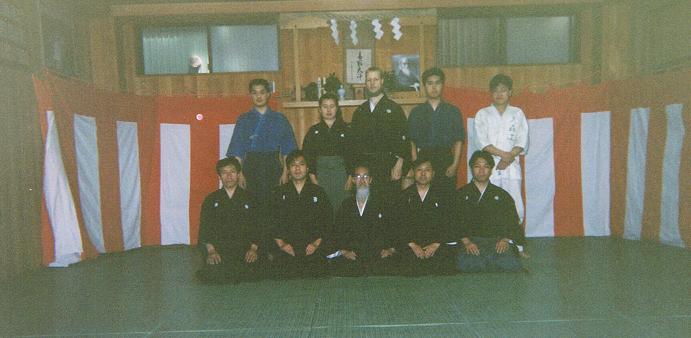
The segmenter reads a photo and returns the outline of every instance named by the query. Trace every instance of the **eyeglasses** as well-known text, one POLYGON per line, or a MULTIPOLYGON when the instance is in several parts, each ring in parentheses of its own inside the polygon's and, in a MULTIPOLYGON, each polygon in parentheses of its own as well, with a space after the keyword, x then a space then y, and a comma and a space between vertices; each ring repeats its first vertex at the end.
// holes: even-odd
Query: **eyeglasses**
POLYGON ((366 174, 363 174, 359 175, 352 175, 352 178, 356 180, 365 180, 369 178, 370 176, 366 174))

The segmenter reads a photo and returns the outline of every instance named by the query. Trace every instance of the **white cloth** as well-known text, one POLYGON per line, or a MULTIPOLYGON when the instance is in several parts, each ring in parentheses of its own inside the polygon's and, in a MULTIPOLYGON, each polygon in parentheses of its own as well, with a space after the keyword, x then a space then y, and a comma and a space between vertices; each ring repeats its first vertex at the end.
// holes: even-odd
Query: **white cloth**
MULTIPOLYGON (((521 156, 526 154, 529 143, 528 130, 528 123, 522 109, 509 105, 502 114, 492 105, 478 111, 474 120, 475 141, 477 148, 481 150, 490 145, 503 151, 510 151, 517 146, 522 148, 521 156)), ((520 220, 523 221, 524 210, 521 192, 522 174, 518 155, 506 169, 497 171, 496 166, 500 162, 500 157, 494 155, 495 167, 490 178, 491 182, 507 191, 514 199, 520 220)))

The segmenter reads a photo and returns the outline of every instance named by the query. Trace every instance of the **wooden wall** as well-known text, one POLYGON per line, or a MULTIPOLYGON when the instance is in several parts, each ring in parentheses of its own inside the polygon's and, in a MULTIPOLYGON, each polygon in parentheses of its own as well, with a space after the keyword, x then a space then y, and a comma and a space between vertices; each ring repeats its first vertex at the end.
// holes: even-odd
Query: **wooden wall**
MULTIPOLYGON (((528 90, 539 92, 553 86, 561 87, 582 83, 597 83, 603 81, 621 79, 658 70, 672 63, 680 64, 680 56, 688 59, 690 44, 686 43, 684 34, 673 34, 690 26, 687 16, 690 2, 664 0, 653 3, 641 0, 629 1, 574 1, 567 2, 578 7, 580 55, 578 63, 553 65, 485 66, 446 68, 449 85, 471 87, 484 89, 490 77, 499 72, 510 74, 515 80, 515 91, 528 90)), ((146 22, 147 16, 157 12, 177 13, 175 5, 170 5, 169 10, 158 10, 164 7, 128 6, 116 8, 114 14, 91 18, 90 25, 93 80, 98 84, 111 89, 116 83, 121 90, 146 95, 224 95, 244 93, 249 79, 261 76, 275 80, 281 93, 287 96, 295 91, 296 75, 303 86, 321 76, 334 72, 343 78, 344 48, 334 44, 326 25, 305 28, 282 23, 279 37, 281 70, 276 72, 159 76, 144 76, 136 73, 139 56, 136 23, 146 22), (295 72, 295 51, 299 64, 295 72)), ((404 35, 402 41, 394 41, 389 31, 375 46, 375 63, 385 69, 391 69, 391 54, 421 54, 423 67, 435 66, 437 30, 435 21, 418 24, 410 21, 403 28, 404 35)), ((490 6, 509 5, 525 5, 531 2, 515 0, 489 4, 490 6)), ((449 7, 455 5, 448 1, 434 0, 429 6, 449 7)), ((461 1, 458 6, 477 6, 481 2, 461 1)), ((289 10, 291 1, 283 2, 283 10, 289 10)), ((347 35, 342 27, 341 38, 347 40, 347 35)), ((394 5, 390 0, 382 5, 394 5)), ((542 5, 550 1, 536 1, 542 5)), ((222 6, 213 7, 209 3, 209 10, 222 6)), ((204 10, 200 4, 196 10, 204 10)), ((359 6, 367 5, 360 0, 359 6)))
POLYGON ((36 2, 16 0, 5 2, 17 12, 17 16, 8 18, 3 15, 0 19, 21 33, 23 39, 14 43, 7 42, 8 35, 0 36, 5 49, 10 47, 19 53, 18 58, 7 58, 4 49, 0 61, 0 132, 3 142, 0 148, 0 202, 0 264, 0 283, 8 280, 31 268, 39 267, 41 254, 40 245, 40 229, 41 155, 39 123, 35 112, 36 108, 31 75, 40 63, 41 47, 38 29, 38 16, 36 2))

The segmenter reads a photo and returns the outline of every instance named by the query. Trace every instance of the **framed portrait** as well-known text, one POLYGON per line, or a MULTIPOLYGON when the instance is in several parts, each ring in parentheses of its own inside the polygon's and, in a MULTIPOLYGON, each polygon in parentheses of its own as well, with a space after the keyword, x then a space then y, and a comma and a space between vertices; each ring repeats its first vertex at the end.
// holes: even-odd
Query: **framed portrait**
POLYGON ((351 84, 365 84, 365 73, 368 68, 372 66, 372 49, 346 49, 346 83, 351 84))
POLYGON ((392 58, 393 72, 396 79, 396 90, 401 91, 417 91, 420 87, 420 76, 419 55, 393 55, 392 58))

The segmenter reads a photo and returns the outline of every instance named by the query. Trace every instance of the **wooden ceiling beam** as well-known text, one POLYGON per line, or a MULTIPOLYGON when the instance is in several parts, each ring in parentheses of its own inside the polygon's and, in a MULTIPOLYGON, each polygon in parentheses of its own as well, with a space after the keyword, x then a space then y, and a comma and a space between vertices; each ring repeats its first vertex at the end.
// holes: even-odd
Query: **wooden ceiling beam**
POLYGON ((380 0, 376 1, 368 0, 336 0, 330 1, 308 0, 288 0, 284 1, 244 1, 222 2, 172 3, 111 5, 111 15, 118 17, 147 16, 170 16, 208 14, 268 13, 321 12, 394 10, 440 8, 485 7, 512 6, 570 5, 600 3, 605 0, 380 0))

